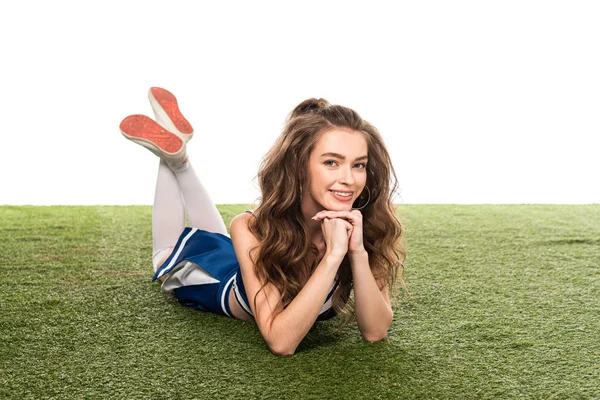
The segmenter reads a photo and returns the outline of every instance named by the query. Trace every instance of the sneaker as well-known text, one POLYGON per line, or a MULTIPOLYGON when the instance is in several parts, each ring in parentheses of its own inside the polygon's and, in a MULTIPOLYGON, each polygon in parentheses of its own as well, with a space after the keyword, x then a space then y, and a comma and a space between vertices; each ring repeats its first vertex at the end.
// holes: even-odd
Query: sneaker
POLYGON ((148 97, 156 118, 156 120, 162 127, 175 134, 187 143, 192 138, 193 134, 193 129, 190 123, 184 117, 179 109, 177 101, 175 97, 172 93, 165 89, 157 87, 153 87, 149 89, 148 97))
POLYGON ((144 115, 130 115, 123 120, 120 125, 120 130, 125 137, 130 140, 145 147, 161 158, 173 163, 182 163, 186 158, 186 146, 184 141, 176 135, 160 126, 157 122, 144 115))

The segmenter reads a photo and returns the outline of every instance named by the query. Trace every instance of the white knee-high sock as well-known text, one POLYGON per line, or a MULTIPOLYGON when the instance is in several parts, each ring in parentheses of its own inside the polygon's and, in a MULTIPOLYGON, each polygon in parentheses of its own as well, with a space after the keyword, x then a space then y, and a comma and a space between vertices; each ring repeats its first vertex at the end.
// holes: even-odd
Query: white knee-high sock
POLYGON ((165 161, 161 159, 159 165, 152 216, 153 257, 158 252, 167 248, 175 246, 180 235, 185 227, 185 206, 176 176, 169 167, 165 161))
POLYGON ((218 210, 204 187, 198 178, 191 164, 188 160, 183 167, 175 168, 171 165, 172 170, 179 184, 179 188, 183 196, 189 222, 192 227, 199 228, 207 231, 219 233, 227 235, 227 230, 223 220, 218 210))

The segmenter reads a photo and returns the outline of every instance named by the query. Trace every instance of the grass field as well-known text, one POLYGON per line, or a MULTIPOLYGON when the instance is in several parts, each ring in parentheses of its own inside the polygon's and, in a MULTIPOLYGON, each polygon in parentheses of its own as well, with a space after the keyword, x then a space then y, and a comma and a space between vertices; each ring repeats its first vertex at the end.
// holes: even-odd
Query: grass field
MULTIPOLYGON (((5 399, 87 399, 106 398, 131 399, 253 398, 378 399, 600 399, 600 206, 484 205, 472 206, 402 205, 398 212, 407 229, 408 255, 405 279, 411 296, 401 293, 387 340, 373 344, 362 341, 355 323, 338 330, 336 319, 318 324, 304 341, 295 356, 281 358, 269 353, 255 325, 185 308, 161 293, 158 284, 151 282, 151 207, 122 207, 0 207, 0 398, 5 399)), ((227 222, 246 205, 219 206, 227 222)))

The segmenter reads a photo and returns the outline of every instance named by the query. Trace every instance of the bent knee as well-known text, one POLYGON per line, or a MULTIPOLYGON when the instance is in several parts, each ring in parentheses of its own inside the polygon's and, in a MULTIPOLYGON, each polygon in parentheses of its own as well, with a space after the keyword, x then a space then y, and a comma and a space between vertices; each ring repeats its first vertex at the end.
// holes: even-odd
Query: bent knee
POLYGON ((153 255, 152 259, 154 271, 155 273, 161 265, 165 262, 172 252, 174 248, 175 247, 168 247, 166 248, 158 251, 153 255))

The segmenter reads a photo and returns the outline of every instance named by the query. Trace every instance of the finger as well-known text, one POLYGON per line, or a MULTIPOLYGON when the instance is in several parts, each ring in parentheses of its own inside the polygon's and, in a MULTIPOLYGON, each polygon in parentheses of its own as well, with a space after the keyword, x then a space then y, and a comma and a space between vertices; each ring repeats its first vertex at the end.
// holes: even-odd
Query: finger
POLYGON ((316 215, 310 219, 317 221, 333 220, 335 219, 346 220, 345 218, 329 217, 331 216, 324 215, 316 216, 316 215))
POLYGON ((315 215, 319 218, 339 218, 344 219, 350 221, 354 223, 360 223, 362 220, 362 214, 358 213, 359 214, 348 211, 323 211, 315 215))
POLYGON ((325 214, 327 211, 328 210, 323 210, 314 215, 311 219, 315 220, 319 220, 323 219, 325 214))
POLYGON ((346 231, 347 233, 348 238, 349 240, 352 236, 354 228, 351 224, 347 224, 349 225, 346 229, 348 230, 346 231))
POLYGON ((359 215, 363 215, 361 214, 357 214, 352 211, 322 211, 317 214, 318 215, 325 215, 329 217, 338 218, 356 217, 359 215))
POLYGON ((323 217, 336 218, 341 218, 362 217, 362 213, 358 210, 346 211, 337 211, 323 210, 314 215, 311 219, 322 219, 323 217))
POLYGON ((329 219, 329 220, 336 219, 350 220, 351 219, 350 217, 338 216, 331 215, 325 214, 319 214, 321 215, 316 215, 311 218, 312 220, 319 221, 329 219))

